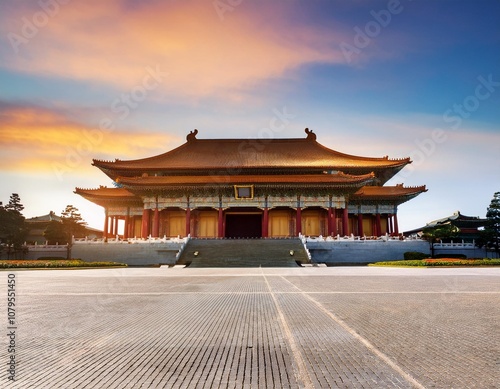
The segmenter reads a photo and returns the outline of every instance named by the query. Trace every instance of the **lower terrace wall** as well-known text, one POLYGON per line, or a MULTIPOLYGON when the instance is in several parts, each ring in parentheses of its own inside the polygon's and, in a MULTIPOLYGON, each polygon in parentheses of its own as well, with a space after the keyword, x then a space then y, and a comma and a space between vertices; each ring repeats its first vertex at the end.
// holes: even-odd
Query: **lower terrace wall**
POLYGON ((495 253, 491 251, 488 251, 484 248, 476 247, 474 243, 465 243, 438 243, 434 244, 434 255, 464 255, 468 258, 495 258, 495 253))
POLYGON ((306 245, 311 255, 312 262, 321 263, 325 263, 330 266, 354 264, 364 264, 382 261, 402 260, 406 251, 416 251, 425 253, 430 255, 429 243, 421 240, 350 240, 346 239, 334 240, 323 240, 307 239, 306 245))
POLYGON ((183 247, 187 240, 186 239, 164 240, 139 241, 124 241, 104 243, 100 242, 96 243, 75 242, 72 249, 72 257, 81 259, 85 261, 110 261, 124 263, 130 266, 172 265, 176 263, 176 256, 183 247))
MULTIPOLYGON (((311 256, 312 261, 318 263, 325 263, 331 266, 353 264, 364 264, 379 261, 402 260, 406 251, 416 251, 430 254, 429 242, 413 239, 400 240, 394 239, 360 240, 356 238, 345 239, 317 238, 308 238, 302 237, 311 256)), ((177 253, 183 248, 188 239, 130 239, 126 241, 111 239, 107 242, 79 240, 72 247, 72 258, 79 258, 85 261, 111 261, 125 263, 131 266, 147 266, 163 264, 175 265, 177 253)), ((469 243, 449 243, 447 244, 435 244, 435 254, 463 254, 470 258, 496 257, 495 252, 488 252, 469 243)), ((23 253, 10 254, 10 259, 37 259, 41 257, 66 257, 66 246, 48 245, 39 245, 37 246, 26 246, 27 251, 23 253)), ((0 259, 7 259, 7 255, 4 250, 0 255, 0 259)))

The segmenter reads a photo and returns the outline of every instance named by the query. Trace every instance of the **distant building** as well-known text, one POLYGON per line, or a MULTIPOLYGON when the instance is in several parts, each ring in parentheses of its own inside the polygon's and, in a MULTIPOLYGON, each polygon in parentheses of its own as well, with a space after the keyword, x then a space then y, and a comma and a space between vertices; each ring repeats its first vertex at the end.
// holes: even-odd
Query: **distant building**
POLYGON ((478 239, 481 229, 487 224, 487 219, 483 218, 462 215, 458 210, 451 215, 449 216, 434 220, 428 223, 423 227, 403 232, 404 236, 421 235, 423 230, 426 228, 430 228, 442 225, 452 225, 456 227, 460 230, 457 237, 452 240, 457 241, 462 241, 470 243, 473 241, 478 239))
POLYGON ((409 158, 397 159, 364 157, 345 154, 328 148, 317 142, 315 134, 306 128, 306 138, 278 139, 196 139, 197 130, 188 134, 186 143, 161 155, 137 160, 93 161, 93 165, 113 180, 117 187, 90 189, 76 188, 75 193, 104 208, 104 235, 111 237, 118 235, 118 222, 123 228, 123 238, 191 236, 201 238, 254 238, 306 236, 380 236, 388 234, 399 235, 397 215, 398 206, 426 191, 425 186, 405 187, 401 184, 390 186, 383 185, 411 162, 409 158))
MULTIPOLYGON (((52 221, 62 222, 62 218, 58 216, 52 211, 50 211, 49 214, 26 219, 25 223, 28 230, 28 233, 25 240, 29 244, 45 244, 46 240, 44 236, 44 233, 49 223, 52 221)), ((82 238, 87 237, 91 239, 96 238, 102 238, 103 234, 102 231, 89 227, 85 227, 85 233, 80 236, 75 236, 75 238, 82 238)))

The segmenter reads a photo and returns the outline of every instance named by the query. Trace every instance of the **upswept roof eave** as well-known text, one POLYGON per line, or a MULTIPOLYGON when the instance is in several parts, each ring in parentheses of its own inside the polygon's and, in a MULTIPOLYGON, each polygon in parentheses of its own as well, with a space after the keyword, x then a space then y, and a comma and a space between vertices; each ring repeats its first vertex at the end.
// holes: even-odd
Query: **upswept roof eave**
POLYGON ((425 227, 434 227, 439 225, 450 224, 448 223, 455 224, 476 224, 483 225, 487 219, 482 219, 479 217, 462 215, 459 211, 455 211, 452 215, 434 220, 427 223, 425 227))
POLYGON ((149 157, 131 160, 125 160, 123 161, 117 158, 115 161, 93 159, 92 165, 100 168, 117 169, 132 169, 135 167, 131 166, 130 167, 124 166, 116 167, 117 163, 136 164, 145 162, 149 160, 154 160, 172 153, 177 152, 181 149, 186 147, 189 142, 186 142, 181 145, 175 148, 164 153, 149 157))
POLYGON ((426 192, 427 190, 425 185, 420 186, 404 187, 402 184, 398 184, 394 186, 366 186, 361 188, 353 195, 352 200, 362 200, 366 199, 373 200, 371 199, 407 198, 408 200, 415 197, 420 194, 426 192))
POLYGON ((91 199, 96 200, 112 200, 133 201, 138 200, 137 196, 125 188, 110 188, 102 186, 98 188, 75 188, 74 193, 79 195, 89 200, 91 199))
POLYGON ((346 158, 349 159, 357 159, 367 161, 382 161, 393 162, 387 165, 382 165, 385 167, 399 166, 403 164, 405 165, 412 162, 410 157, 398 158, 389 158, 388 156, 380 157, 367 157, 355 155, 344 153, 331 149, 316 141, 314 141, 317 145, 319 147, 327 151, 346 158))
MULTIPOLYGON (((342 153, 327 147, 314 140, 310 140, 302 138, 278 138, 280 139, 266 140, 265 146, 269 151, 270 159, 279 156, 283 160, 272 163, 261 163, 248 164, 242 163, 240 167, 245 168, 265 169, 280 168, 306 169, 310 168, 341 169, 367 168, 382 169, 402 167, 411 162, 410 158, 390 159, 386 157, 364 157, 342 153), (306 164, 298 158, 298 165, 287 165, 282 163, 283 161, 293 159, 287 152, 291 147, 284 147, 291 142, 297 147, 297 151, 307 150, 312 155, 318 155, 318 159, 331 160, 327 163, 320 164, 312 156, 306 164), (275 145, 274 149, 268 149, 271 145, 275 145)), ((183 151, 191 152, 198 156, 208 151, 202 146, 207 145, 213 147, 216 141, 222 145, 218 148, 222 150, 228 149, 228 153, 237 152, 239 156, 244 154, 245 148, 234 149, 234 144, 243 144, 252 140, 238 139, 197 139, 185 143, 167 152, 151 157, 124 161, 117 159, 113 161, 108 161, 93 159, 92 165, 97 167, 110 177, 116 176, 118 171, 142 171, 163 169, 170 170, 187 170, 199 167, 192 164, 192 160, 184 161, 178 155, 183 151), (178 159, 177 164, 167 159, 178 159)), ((219 160, 211 161, 216 163, 209 165, 210 161, 204 161, 203 169, 219 169, 227 167, 223 157, 219 160)), ((256 149, 255 153, 264 153, 256 149)), ((208 156, 213 156, 213 153, 207 153, 208 156)))

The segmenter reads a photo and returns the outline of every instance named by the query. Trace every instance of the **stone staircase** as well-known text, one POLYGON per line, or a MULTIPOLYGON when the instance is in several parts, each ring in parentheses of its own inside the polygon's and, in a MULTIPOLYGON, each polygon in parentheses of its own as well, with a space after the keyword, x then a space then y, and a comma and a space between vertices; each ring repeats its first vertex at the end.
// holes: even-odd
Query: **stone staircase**
POLYGON ((297 267, 299 263, 308 263, 308 256, 300 239, 297 238, 293 239, 190 239, 184 249, 177 263, 179 265, 183 264, 192 267, 297 267))

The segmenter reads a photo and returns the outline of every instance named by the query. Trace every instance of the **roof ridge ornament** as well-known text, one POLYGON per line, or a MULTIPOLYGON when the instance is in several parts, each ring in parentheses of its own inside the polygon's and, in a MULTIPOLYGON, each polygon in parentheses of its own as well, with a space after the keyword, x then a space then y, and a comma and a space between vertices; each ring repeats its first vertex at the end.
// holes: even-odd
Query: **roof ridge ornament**
POLYGON ((190 133, 186 136, 186 140, 189 142, 196 140, 196 135, 198 134, 198 130, 196 129, 193 130, 195 131, 190 131, 190 133))
POLYGON ((312 130, 309 130, 309 128, 305 128, 305 132, 307 135, 306 139, 311 141, 315 141, 316 139, 316 134, 314 134, 312 130))

